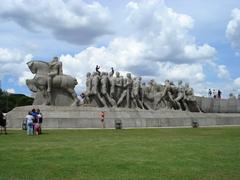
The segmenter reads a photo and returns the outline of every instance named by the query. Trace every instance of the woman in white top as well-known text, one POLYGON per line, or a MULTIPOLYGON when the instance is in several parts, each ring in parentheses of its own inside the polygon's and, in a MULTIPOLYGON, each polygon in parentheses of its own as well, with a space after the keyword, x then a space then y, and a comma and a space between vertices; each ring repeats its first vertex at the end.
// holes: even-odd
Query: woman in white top
POLYGON ((26 117, 27 127, 27 135, 33 135, 33 121, 34 117, 30 114, 32 113, 30 111, 26 117))

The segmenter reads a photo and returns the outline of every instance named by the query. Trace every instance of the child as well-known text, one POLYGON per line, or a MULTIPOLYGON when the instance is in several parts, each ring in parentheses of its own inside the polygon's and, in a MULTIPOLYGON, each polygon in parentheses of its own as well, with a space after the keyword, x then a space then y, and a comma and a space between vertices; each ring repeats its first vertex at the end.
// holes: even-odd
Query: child
POLYGON ((41 134, 40 133, 40 124, 37 122, 34 127, 35 133, 37 135, 41 134))
POLYGON ((37 109, 37 118, 39 125, 40 130, 40 134, 42 134, 42 126, 41 125, 43 120, 43 116, 41 112, 40 113, 40 109, 37 109))

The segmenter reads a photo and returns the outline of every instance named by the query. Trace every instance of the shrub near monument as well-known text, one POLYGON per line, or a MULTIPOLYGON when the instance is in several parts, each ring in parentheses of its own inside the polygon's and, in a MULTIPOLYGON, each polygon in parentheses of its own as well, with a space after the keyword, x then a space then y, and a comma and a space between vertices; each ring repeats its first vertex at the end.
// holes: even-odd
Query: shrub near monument
POLYGON ((31 97, 26 96, 22 94, 17 94, 9 93, 0 89, 0 109, 4 112, 8 112, 12 110, 14 108, 18 106, 23 106, 32 105, 34 99, 31 97))

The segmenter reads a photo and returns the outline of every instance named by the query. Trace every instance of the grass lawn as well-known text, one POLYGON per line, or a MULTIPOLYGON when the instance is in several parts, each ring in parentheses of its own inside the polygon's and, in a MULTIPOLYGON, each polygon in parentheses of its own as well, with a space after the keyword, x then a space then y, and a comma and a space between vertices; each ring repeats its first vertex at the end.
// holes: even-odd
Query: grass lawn
POLYGON ((35 179, 46 179, 50 180, 55 179, 100 179, 104 180, 113 179, 182 179, 217 179, 215 180, 226 179, 231 180, 236 179, 240 180, 240 127, 226 127, 222 128, 202 128, 154 129, 92 130, 45 130, 43 134, 39 136, 27 136, 25 131, 8 131, 8 135, 0 135, 0 180, 35 179))

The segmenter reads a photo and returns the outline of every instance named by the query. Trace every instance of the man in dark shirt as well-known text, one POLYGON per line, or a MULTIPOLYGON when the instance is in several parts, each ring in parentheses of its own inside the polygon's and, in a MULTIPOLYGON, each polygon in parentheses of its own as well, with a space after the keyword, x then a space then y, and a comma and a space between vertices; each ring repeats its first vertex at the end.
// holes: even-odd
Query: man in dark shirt
POLYGON ((0 121, 1 131, 1 135, 3 130, 4 130, 4 133, 7 134, 6 129, 6 117, 2 112, 0 109, 0 121))

